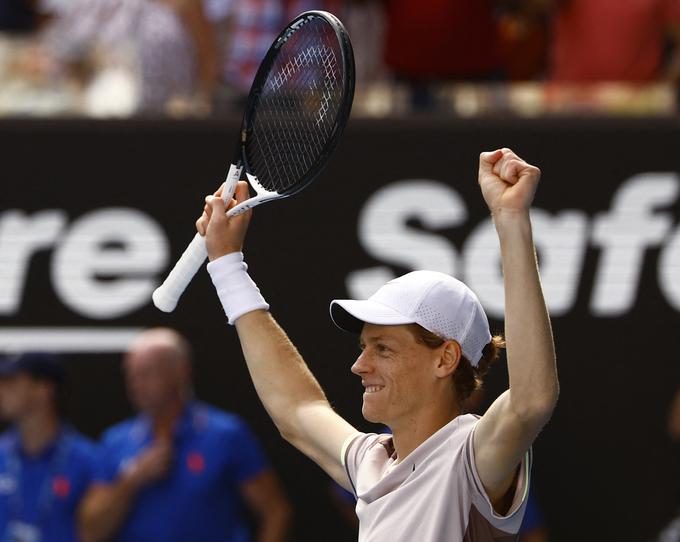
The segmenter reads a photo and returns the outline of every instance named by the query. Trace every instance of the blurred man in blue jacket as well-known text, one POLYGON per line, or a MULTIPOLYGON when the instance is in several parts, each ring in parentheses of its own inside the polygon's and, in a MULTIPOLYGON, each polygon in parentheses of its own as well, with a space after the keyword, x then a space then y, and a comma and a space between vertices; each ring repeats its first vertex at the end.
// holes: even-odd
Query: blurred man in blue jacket
POLYGON ((74 542, 78 540, 75 517, 78 505, 91 480, 94 466, 94 446, 64 422, 60 406, 65 383, 62 359, 46 353, 26 353, 4 362, 2 368, 4 380, 0 407, 3 418, 11 423, 11 428, 0 437, 0 540, 10 542, 74 542))
POLYGON ((123 362, 129 397, 140 414, 109 429, 103 436, 95 483, 84 501, 81 513, 82 534, 86 542, 109 540, 124 542, 213 542, 245 542, 251 540, 243 502, 259 520, 257 541, 278 542, 284 540, 289 514, 289 506, 272 471, 252 433, 240 417, 193 400, 191 396, 191 350, 186 340, 173 330, 158 328, 145 331, 135 342, 123 362))

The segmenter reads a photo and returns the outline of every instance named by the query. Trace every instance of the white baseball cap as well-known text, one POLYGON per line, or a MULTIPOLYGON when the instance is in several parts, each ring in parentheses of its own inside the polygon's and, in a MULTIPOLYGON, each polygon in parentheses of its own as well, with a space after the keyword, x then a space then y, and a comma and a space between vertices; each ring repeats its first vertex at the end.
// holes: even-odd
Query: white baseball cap
POLYGON ((463 353, 473 366, 477 366, 482 355, 482 350, 491 340, 488 321, 484 311, 476 295, 462 282, 446 274, 430 271, 414 271, 388 282, 367 300, 332 300, 330 307, 331 317, 336 326, 346 331, 360 333, 364 323, 383 325, 417 324, 446 340, 456 340, 460 345, 463 353))

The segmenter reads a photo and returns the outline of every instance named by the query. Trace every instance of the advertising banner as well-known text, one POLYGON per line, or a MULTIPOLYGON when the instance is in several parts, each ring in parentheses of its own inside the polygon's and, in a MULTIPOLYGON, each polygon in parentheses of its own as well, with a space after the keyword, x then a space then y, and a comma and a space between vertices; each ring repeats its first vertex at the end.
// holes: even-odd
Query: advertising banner
MULTIPOLYGON (((680 359, 677 344, 680 314, 680 125, 674 120, 613 120, 581 119, 465 121, 415 119, 353 121, 324 175, 301 195, 256 208, 245 251, 250 270, 277 318, 317 375, 336 409, 362 430, 376 430, 361 419, 361 385, 349 369, 358 352, 356 338, 335 329, 327 314, 331 298, 367 297, 388 279, 414 269, 440 270, 462 279, 479 295, 495 331, 503 332, 503 287, 497 237, 476 181, 479 152, 507 146, 543 171, 532 216, 543 285, 553 321, 562 393, 552 421, 536 441, 533 489, 553 541, 649 540, 674 514, 678 505, 680 457, 666 430, 671 399, 680 387, 680 359)), ((3 121, 0 125, 0 352, 45 348, 69 355, 71 417, 75 425, 92 436, 129 414, 120 367, 121 354, 141 328, 170 325, 185 334, 194 345, 196 394, 201 398, 245 416, 263 442, 296 507, 293 540, 352 540, 352 532, 333 508, 330 483, 314 465, 281 440, 258 400, 246 372, 234 328, 228 326, 205 269, 200 272, 170 316, 155 310, 150 297, 193 236, 205 195, 217 188, 227 172, 240 119, 220 121, 114 122, 70 121, 3 121)), ((484 407, 508 385, 504 361, 489 374, 484 407)))

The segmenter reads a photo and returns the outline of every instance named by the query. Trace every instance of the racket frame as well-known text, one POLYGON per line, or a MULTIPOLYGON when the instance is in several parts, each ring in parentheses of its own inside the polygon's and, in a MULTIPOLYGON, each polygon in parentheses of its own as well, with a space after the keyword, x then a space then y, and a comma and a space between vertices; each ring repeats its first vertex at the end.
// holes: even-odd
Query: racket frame
MULTIPOLYGON (((355 68, 353 52, 349 37, 342 23, 331 13, 315 10, 302 13, 287 25, 273 43, 259 67, 251 88, 245 108, 236 155, 223 184, 222 199, 228 205, 233 197, 237 185, 244 171, 250 185, 257 194, 227 211, 228 216, 235 216, 265 202, 288 197, 297 193, 313 182, 323 169, 330 155, 336 148, 350 114, 355 88, 355 68), (343 84, 343 100, 334 119, 333 130, 324 148, 302 179, 293 186, 280 192, 267 190, 259 181, 249 165, 246 147, 253 120, 253 112, 260 97, 263 86, 280 49, 293 34, 310 21, 318 17, 323 18, 333 29, 339 42, 342 58, 344 79, 343 84)), ((163 312, 172 312, 189 283, 208 256, 204 237, 197 233, 165 280, 153 293, 152 297, 154 305, 163 312)))
POLYGON ((349 36, 339 19, 329 12, 317 10, 311 10, 298 15, 277 37, 261 63, 254 79, 244 112, 238 149, 238 162, 242 163, 249 182, 258 195, 239 204, 229 211, 228 216, 234 216, 267 201, 289 197, 301 191, 317 178, 326 164, 329 156, 338 145, 351 111, 355 87, 355 65, 353 52, 349 36), (333 131, 329 137, 326 145, 304 177, 293 186, 280 192, 268 190, 260 183, 249 164, 246 147, 250 133, 252 132, 253 114, 270 70, 281 48, 296 31, 315 18, 322 18, 334 31, 340 47, 344 77, 343 86, 343 94, 345 98, 338 109, 333 125, 333 131))

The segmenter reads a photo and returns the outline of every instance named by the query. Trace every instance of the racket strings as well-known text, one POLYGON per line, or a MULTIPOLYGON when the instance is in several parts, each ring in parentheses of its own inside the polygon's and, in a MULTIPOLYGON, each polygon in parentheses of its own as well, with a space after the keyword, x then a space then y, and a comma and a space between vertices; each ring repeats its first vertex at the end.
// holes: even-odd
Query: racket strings
POLYGON ((334 30, 321 19, 313 19, 292 34, 282 47, 270 69, 262 89, 251 125, 251 133, 245 147, 250 168, 265 189, 281 193, 301 182, 312 169, 334 135, 337 115, 342 104, 345 86, 342 51, 334 30))

